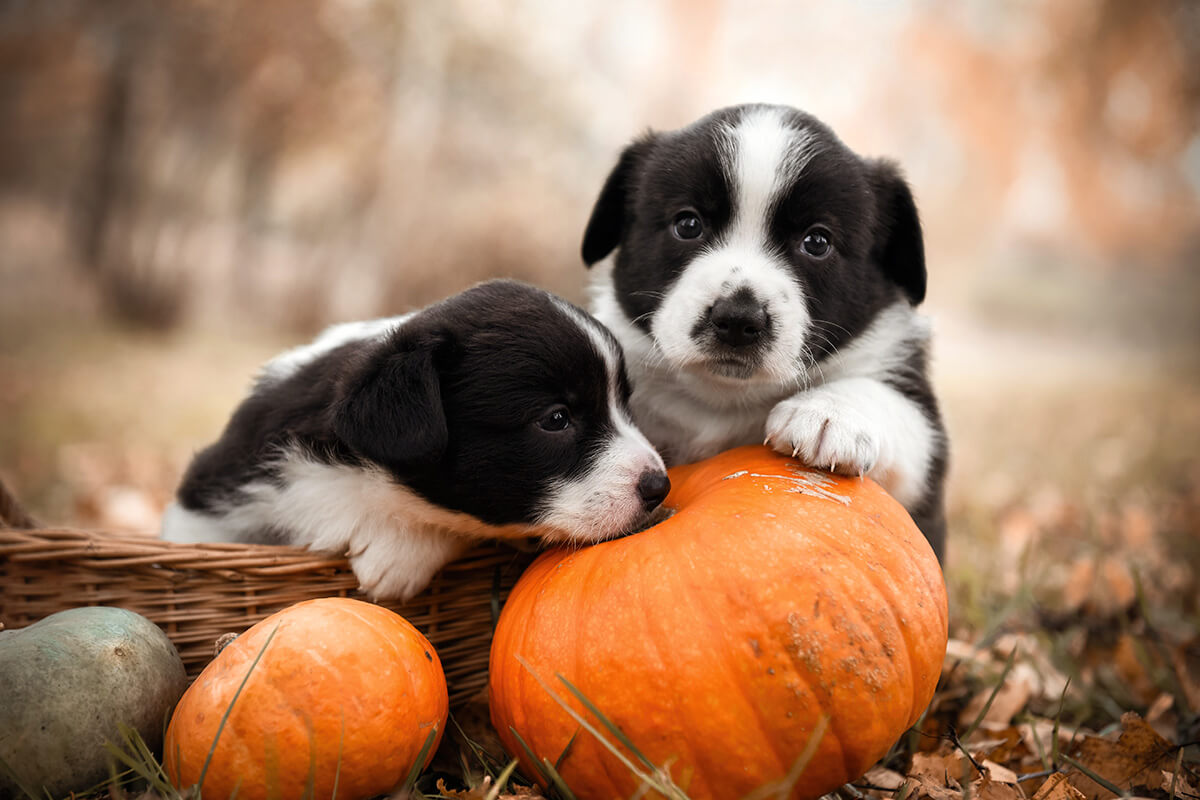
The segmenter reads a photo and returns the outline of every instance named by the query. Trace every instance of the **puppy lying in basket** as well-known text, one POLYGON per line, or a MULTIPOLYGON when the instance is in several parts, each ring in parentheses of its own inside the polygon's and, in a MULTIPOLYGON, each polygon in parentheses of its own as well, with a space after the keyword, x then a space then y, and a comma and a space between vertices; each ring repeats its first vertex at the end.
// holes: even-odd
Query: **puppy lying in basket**
POLYGON ((180 542, 232 541, 287 544, 346 554, 363 589, 375 598, 410 598, 475 539, 541 536, 542 540, 591 542, 618 536, 640 526, 665 497, 670 486, 662 459, 630 420, 627 404, 630 391, 621 350, 613 336, 586 312, 546 292, 511 281, 491 281, 410 315, 333 326, 309 345, 287 351, 266 364, 248 396, 235 411, 220 440, 195 456, 163 521, 163 538, 180 542))

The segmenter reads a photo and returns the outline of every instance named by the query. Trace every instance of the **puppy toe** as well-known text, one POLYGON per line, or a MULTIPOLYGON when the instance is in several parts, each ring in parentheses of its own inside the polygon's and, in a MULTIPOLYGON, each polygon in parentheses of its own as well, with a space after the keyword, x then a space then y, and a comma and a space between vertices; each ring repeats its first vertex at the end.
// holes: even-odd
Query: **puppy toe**
POLYGON ((779 403, 769 416, 767 426, 767 440, 777 451, 798 458, 807 465, 847 475, 864 475, 870 471, 879 458, 879 438, 869 420, 857 412, 816 394, 806 395, 802 394, 779 403))

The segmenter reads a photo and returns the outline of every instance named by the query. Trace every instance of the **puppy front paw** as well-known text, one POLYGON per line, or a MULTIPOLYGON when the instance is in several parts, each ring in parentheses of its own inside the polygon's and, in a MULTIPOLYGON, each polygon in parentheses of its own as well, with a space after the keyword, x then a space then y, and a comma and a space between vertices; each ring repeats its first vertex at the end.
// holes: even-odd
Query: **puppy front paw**
POLYGON ((359 587, 372 601, 389 600, 407 602, 426 587, 436 572, 436 568, 431 569, 425 565, 389 565, 368 557, 351 557, 350 564, 359 582, 359 587))
POLYGON ((866 475, 880 459, 881 433, 871 419, 847 405, 839 398, 816 391, 800 393, 777 404, 768 417, 766 428, 766 442, 778 452, 800 458, 806 465, 847 475, 866 475))
POLYGON ((349 561, 362 590, 373 600, 397 600, 406 602, 426 588, 439 570, 464 551, 466 541, 440 531, 415 526, 401 530, 376 531, 371 535, 363 535, 352 542, 348 553, 349 561))

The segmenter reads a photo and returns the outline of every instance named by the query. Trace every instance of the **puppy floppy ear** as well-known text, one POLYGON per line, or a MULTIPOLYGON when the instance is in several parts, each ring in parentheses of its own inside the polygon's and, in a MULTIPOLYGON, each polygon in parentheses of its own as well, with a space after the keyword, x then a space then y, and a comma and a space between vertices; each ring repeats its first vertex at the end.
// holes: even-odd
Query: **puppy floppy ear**
POLYGON ((590 267, 608 255, 619 245, 625 228, 631 180, 637 168, 654 143, 655 135, 649 133, 626 148, 606 180, 593 209, 585 231, 582 246, 582 256, 586 266, 590 267))
POLYGON ((912 192, 895 164, 882 160, 868 162, 868 176, 876 201, 878 217, 872 254, 889 278, 902 288, 912 304, 918 305, 925 297, 927 280, 922 231, 912 192))
POLYGON ((388 338, 347 381, 344 394, 333 409, 334 434, 358 454, 395 472, 402 473, 439 462, 448 444, 448 431, 442 400, 440 376, 436 363, 439 353, 447 345, 445 336, 428 332, 409 334, 402 330, 388 338))

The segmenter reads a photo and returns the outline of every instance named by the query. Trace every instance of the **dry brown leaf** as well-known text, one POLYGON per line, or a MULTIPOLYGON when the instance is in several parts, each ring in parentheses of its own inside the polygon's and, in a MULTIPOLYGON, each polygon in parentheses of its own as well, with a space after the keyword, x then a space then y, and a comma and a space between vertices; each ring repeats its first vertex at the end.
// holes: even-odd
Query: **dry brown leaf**
POLYGON ((913 755, 908 776, 930 781, 939 786, 952 785, 955 789, 964 782, 975 778, 979 775, 963 754, 948 743, 944 743, 942 749, 934 753, 917 753, 913 755))
MULTIPOLYGON (((440 795, 449 798, 456 798, 460 800, 486 800, 493 786, 490 776, 483 779, 479 786, 466 790, 454 790, 446 787, 443 779, 438 779, 437 788, 440 795)), ((497 800, 546 800, 537 788, 510 784, 508 788, 510 791, 499 794, 497 800)))
POLYGON ((1062 590, 1062 611, 1069 613, 1079 611, 1088 599, 1095 580, 1095 562, 1089 558, 1082 558, 1074 563, 1071 568, 1062 590))
POLYGON ((992 781, 996 783, 1018 785, 1018 777, 1016 773, 1004 766, 993 761, 985 759, 981 764, 987 769, 987 777, 992 781))
POLYGON ((1129 568, 1124 559, 1108 556, 1101 562, 1096 590, 1092 594, 1097 614, 1103 617, 1113 616, 1129 608, 1136 600, 1136 586, 1129 568))
POLYGON ((962 800, 964 794, 960 788, 948 787, 937 781, 924 776, 917 779, 917 786, 910 796, 914 796, 920 800, 962 800))
POLYGON ((1163 781, 1160 788, 1169 795, 1173 792, 1175 797, 1184 798, 1191 798, 1200 797, 1200 792, 1197 788, 1197 784, 1181 771, 1177 773, 1163 770, 1163 781))
POLYGON ((1011 783, 999 782, 985 777, 973 783, 971 787, 971 795, 982 800, 1025 800, 1025 795, 1015 780, 1011 783))
POLYGON ((1026 747, 1021 733, 1017 727, 1009 727, 1001 730, 988 731, 991 738, 984 740, 973 737, 970 749, 973 755, 978 759, 986 758, 998 763, 1006 763, 1015 758, 1021 758, 1037 751, 1026 747))
MULTIPOLYGON (((996 693, 980 726, 992 731, 1007 728, 1015 715, 1025 708, 1033 694, 1033 686, 1026 677, 1010 675, 996 693)), ((959 718, 959 725, 964 729, 970 726, 985 706, 993 690, 989 687, 975 695, 963 710, 959 718)))
MULTIPOLYGON (((1083 738, 1075 758, 1086 767, 1114 785, 1123 789, 1132 789, 1136 787, 1157 787, 1161 782, 1161 771, 1174 769, 1171 745, 1136 713, 1128 712, 1122 716, 1122 731, 1116 742, 1091 735, 1083 738)), ((1072 781, 1087 797, 1105 799, 1117 796, 1085 775, 1072 773, 1072 781)))
POLYGON ((1142 704, 1148 704, 1154 700, 1159 691, 1137 651, 1137 638, 1128 633, 1123 633, 1119 638, 1117 644, 1110 657, 1112 665, 1118 677, 1142 704))
POLYGON ((878 787, 882 789, 893 790, 899 789, 906 779, 901 773, 877 765, 873 767, 863 776, 862 781, 872 786, 878 787))
POLYGON ((1034 795, 1032 800, 1085 800, 1084 794, 1070 783, 1067 773, 1055 773, 1047 778, 1046 780, 1034 795))

